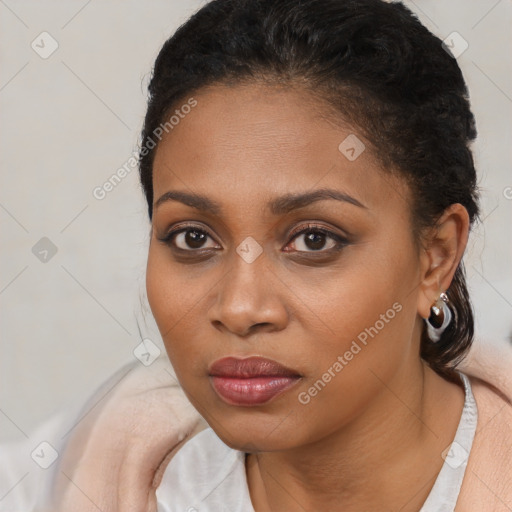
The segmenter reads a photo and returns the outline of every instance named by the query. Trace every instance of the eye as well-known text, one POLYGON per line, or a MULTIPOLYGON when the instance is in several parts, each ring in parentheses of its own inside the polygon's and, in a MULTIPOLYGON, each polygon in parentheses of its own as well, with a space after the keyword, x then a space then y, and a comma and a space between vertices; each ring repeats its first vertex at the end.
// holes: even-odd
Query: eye
POLYGON ((212 237, 204 230, 194 226, 188 226, 175 229, 168 233, 161 241, 172 247, 182 251, 193 252, 202 249, 217 249, 221 247, 214 242, 212 237), (210 240, 210 246, 206 243, 210 240))
POLYGON ((292 238, 292 242, 295 241, 295 251, 300 252, 330 252, 339 249, 348 244, 347 240, 341 236, 323 227, 310 224, 308 226, 300 228, 291 233, 292 238))

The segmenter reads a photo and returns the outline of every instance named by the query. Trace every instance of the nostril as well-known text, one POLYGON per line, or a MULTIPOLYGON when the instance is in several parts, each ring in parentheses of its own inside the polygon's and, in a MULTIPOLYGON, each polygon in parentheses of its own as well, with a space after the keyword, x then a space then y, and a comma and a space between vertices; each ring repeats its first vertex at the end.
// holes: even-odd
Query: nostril
POLYGON ((262 322, 253 324, 246 328, 235 329, 234 327, 229 327, 219 320, 214 320, 210 323, 218 330, 222 332, 226 331, 230 331, 236 334, 241 337, 246 337, 251 335, 259 331, 268 332, 274 330, 273 324, 269 322, 262 322))
POLYGON ((257 329, 262 327, 264 328, 271 327, 272 325, 272 324, 268 322, 264 322, 262 323, 258 323, 252 326, 251 327, 252 330, 257 330, 257 329))
POLYGON ((213 319, 212 324, 216 329, 221 330, 222 328, 222 322, 218 320, 214 320, 213 319))

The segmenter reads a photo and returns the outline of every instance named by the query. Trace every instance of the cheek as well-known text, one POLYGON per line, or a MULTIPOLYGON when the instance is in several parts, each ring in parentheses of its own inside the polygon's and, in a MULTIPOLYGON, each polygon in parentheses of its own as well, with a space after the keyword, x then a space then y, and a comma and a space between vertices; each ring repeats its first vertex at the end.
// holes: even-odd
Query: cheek
POLYGON ((146 288, 149 303, 156 321, 162 333, 169 329, 186 315, 187 310, 193 315, 193 305, 200 302, 201 296, 207 288, 205 280, 206 276, 197 275, 197 269, 177 264, 173 259, 168 248, 158 243, 158 241, 152 240, 148 255, 146 274, 146 288))
POLYGON ((415 308, 394 299, 393 294, 376 294, 382 290, 373 289, 373 293, 363 303, 353 296, 346 316, 341 315, 337 307, 337 318, 334 308, 330 328, 334 332, 311 333, 311 338, 318 340, 318 345, 308 349, 309 367, 310 371, 303 383, 294 393, 295 409, 304 424, 299 427, 301 432, 305 429, 310 435, 320 437, 326 436, 341 425, 345 425, 364 411, 372 401, 392 380, 405 367, 410 364, 412 351, 407 346, 411 338, 412 326, 410 315, 414 314, 415 308))
POLYGON ((182 369, 186 367, 191 374, 196 374, 195 366, 204 356, 205 348, 203 344, 204 337, 197 338, 201 327, 198 318, 205 318, 198 313, 204 307, 205 291, 212 287, 205 282, 206 274, 193 277, 195 270, 183 268, 173 262, 165 247, 154 246, 152 241, 148 256, 146 275, 146 289, 149 304, 169 357, 178 377, 182 375, 182 369))
POLYGON ((172 324, 172 314, 175 310, 174 306, 175 294, 170 293, 173 278, 171 273, 167 271, 167 266, 163 258, 159 255, 159 251, 153 248, 154 242, 153 240, 148 255, 146 274, 146 288, 148 300, 153 315, 159 328, 161 333, 170 328, 172 324))
POLYGON ((175 338, 186 323, 187 313, 191 314, 193 292, 191 283, 186 281, 186 276, 171 265, 170 256, 165 254, 165 248, 154 247, 153 243, 149 251, 146 274, 146 288, 149 305, 167 349, 169 353, 169 340, 175 338))
POLYGON ((336 340, 352 340, 363 334, 376 323, 380 331, 388 330, 388 326, 396 323, 400 315, 395 314, 398 306, 392 307, 396 303, 405 308, 405 303, 414 299, 414 294, 410 294, 416 274, 414 258, 406 254, 395 254, 392 248, 380 247, 373 243, 358 247, 354 247, 351 253, 345 255, 343 264, 322 276, 312 274, 310 279, 302 276, 299 286, 301 302, 314 312, 311 316, 312 325, 316 325, 327 334, 326 339, 331 339, 333 348, 336 347, 336 340))
POLYGON ((374 246, 350 258, 350 265, 338 271, 335 279, 327 280, 322 293, 313 294, 310 303, 314 316, 310 326, 316 325, 310 333, 310 338, 318 340, 318 345, 309 352, 313 370, 301 390, 318 397, 318 406, 323 403, 328 409, 328 401, 340 393, 345 397, 346 412, 359 406, 382 386, 376 375, 385 381, 391 380, 399 367, 406 364, 412 353, 411 348, 416 310, 416 295, 413 291, 417 266, 412 252, 395 253, 392 247, 386 251, 384 246, 379 250, 374 246), (316 390, 310 388, 320 379, 316 390))
MULTIPOLYGON (((385 281, 373 280, 369 286, 369 280, 361 280, 353 272, 350 279, 340 280, 325 291, 325 295, 310 304, 318 319, 310 323, 310 338, 318 341, 317 348, 321 346, 321 352, 312 347, 314 357, 315 377, 319 377, 329 370, 341 358, 341 363, 345 377, 356 380, 360 379, 372 366, 380 367, 388 361, 392 366, 394 357, 405 339, 398 334, 403 330, 404 303, 400 293, 385 281)), ((337 365, 338 373, 342 369, 337 365)))

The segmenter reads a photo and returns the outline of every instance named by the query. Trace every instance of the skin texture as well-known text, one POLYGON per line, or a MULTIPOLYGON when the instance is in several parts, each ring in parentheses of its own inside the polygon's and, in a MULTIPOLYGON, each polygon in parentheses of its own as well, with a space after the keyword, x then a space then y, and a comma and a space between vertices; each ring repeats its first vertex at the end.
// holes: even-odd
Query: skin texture
POLYGON ((454 438, 464 401, 463 386, 443 380, 418 357, 422 323, 440 292, 447 289, 463 253, 468 237, 468 214, 460 204, 449 207, 421 247, 415 245, 410 217, 412 197, 405 181, 382 170, 367 141, 352 127, 327 121, 324 105, 303 90, 255 84, 211 87, 193 94, 199 105, 160 141, 154 160, 154 202, 170 190, 204 195, 221 206, 221 213, 208 213, 174 200, 165 201, 154 208, 147 272, 147 296, 171 361, 186 395, 223 441, 231 447, 249 452, 246 465, 250 494, 256 511, 279 510, 387 510, 416 511, 425 500, 443 463, 441 454, 454 438), (260 356, 273 359, 303 375, 293 387, 262 406, 246 407, 228 405, 217 396, 207 371, 212 362, 224 356, 260 356), (308 391, 349 348, 359 335, 382 318, 397 303, 401 308, 306 405, 298 400, 299 393, 308 391), (274 215, 266 203, 282 195, 309 192, 327 187, 356 198, 364 207, 328 198, 284 214, 274 215), (290 237, 291 231, 312 223, 348 240, 338 251, 336 240, 327 237, 311 249, 304 234, 290 237), (162 241, 170 231, 187 224, 208 234, 200 250, 187 244, 183 233, 173 239, 181 251, 162 241), (367 146, 355 161, 348 160, 337 148, 349 134, 356 134, 367 146), (249 264, 235 250, 250 235, 264 251, 249 264))

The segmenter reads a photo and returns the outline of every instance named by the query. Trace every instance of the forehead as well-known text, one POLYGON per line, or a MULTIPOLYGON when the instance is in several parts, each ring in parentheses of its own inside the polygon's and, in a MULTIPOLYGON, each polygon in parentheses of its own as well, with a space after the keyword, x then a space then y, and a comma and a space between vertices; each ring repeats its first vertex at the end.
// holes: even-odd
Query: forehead
MULTIPOLYGON (((163 136, 155 155, 153 170, 153 181, 155 201, 169 189, 189 190, 216 198, 220 201, 236 198, 240 201, 267 201, 269 197, 285 193, 302 192, 316 188, 337 188, 357 197, 360 201, 371 206, 385 205, 394 200, 403 202, 408 192, 403 182, 382 169, 368 143, 356 128, 341 122, 334 124, 325 103, 304 90, 256 84, 231 86, 216 86, 203 89, 192 95, 197 105, 186 114, 181 113, 179 122, 163 136)), ((185 97, 184 104, 190 99, 185 97)))

